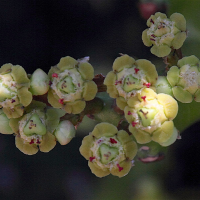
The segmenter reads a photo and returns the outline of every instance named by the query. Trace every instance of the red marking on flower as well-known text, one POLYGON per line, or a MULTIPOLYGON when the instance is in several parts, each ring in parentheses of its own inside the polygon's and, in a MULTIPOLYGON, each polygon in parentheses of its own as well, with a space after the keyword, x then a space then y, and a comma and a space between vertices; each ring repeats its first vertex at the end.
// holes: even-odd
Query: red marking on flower
POLYGON ((59 103, 61 104, 64 104, 64 99, 59 99, 59 103))
POLYGON ((50 82, 49 80, 49 86, 53 85, 52 84, 51 80, 50 82))
POLYGON ((113 144, 118 142, 114 139, 112 138, 111 138, 110 137, 110 142, 113 144))
POLYGON ((80 87, 80 83, 78 83, 78 87, 80 87))
POLYGON ((36 143, 39 144, 41 143, 39 140, 38 138, 36 143))
POLYGON ((98 140, 97 144, 98 142, 98 144, 102 142, 101 138, 100 140, 98 140))
POLYGON ((14 103, 16 101, 13 99, 12 98, 11 103, 14 103))
POLYGON ((123 166, 122 168, 118 163, 117 166, 119 170, 119 172, 123 170, 123 166))
POLYGON ((53 77, 58 78, 58 74, 57 73, 53 73, 52 76, 53 77))
POLYGON ((151 18, 150 22, 154 24, 154 22, 151 18))
POLYGON ((116 79, 115 84, 115 85, 122 84, 122 81, 117 81, 116 79))
POLYGON ((132 123, 131 123, 134 128, 137 123, 133 121, 132 123))
POLYGON ((34 139, 31 139, 31 142, 28 144, 33 144, 34 143, 34 139))
POLYGON ((136 75, 138 73, 139 69, 138 68, 134 68, 136 75))
POLYGON ((128 115, 131 115, 132 114, 129 110, 128 113, 128 115))
POLYGON ((155 41, 155 39, 151 38, 150 39, 150 40, 155 41))
POLYGON ((92 162, 95 158, 96 157, 89 157, 90 162, 92 162))
POLYGON ((155 38, 156 37, 153 33, 151 36, 155 38))
POLYGON ((143 83, 145 84, 142 84, 148 88, 151 86, 151 83, 143 83))
POLYGON ((142 96, 141 98, 145 101, 146 101, 146 96, 142 96))

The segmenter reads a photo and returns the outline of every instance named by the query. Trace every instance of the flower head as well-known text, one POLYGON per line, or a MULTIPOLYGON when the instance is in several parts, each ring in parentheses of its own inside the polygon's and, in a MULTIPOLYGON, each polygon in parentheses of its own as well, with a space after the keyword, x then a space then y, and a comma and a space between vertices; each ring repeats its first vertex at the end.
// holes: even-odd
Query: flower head
POLYGON ((200 102, 200 88, 199 90, 200 84, 200 66, 199 68, 200 63, 199 59, 195 56, 193 55, 191 56, 185 57, 178 61, 177 66, 172 66, 170 69, 167 74, 167 79, 168 81, 172 87, 172 91, 175 98, 179 101, 183 103, 188 103, 192 102, 193 99, 198 102, 200 102))
POLYGON ((117 106, 121 109, 123 110, 127 104, 127 100, 132 97, 136 95, 138 93, 144 88, 154 88, 158 75, 155 67, 150 61, 143 59, 136 60, 133 58, 127 55, 122 55, 124 56, 119 57, 114 61, 113 66, 113 71, 109 72, 106 77, 104 83, 107 87, 107 91, 112 98, 116 98, 117 106))
POLYGON ((186 21, 183 15, 179 13, 175 13, 170 16, 169 20, 166 15, 162 13, 158 12, 154 14, 156 15, 151 15, 147 22, 148 29, 144 30, 142 34, 142 39, 145 45, 148 46, 153 46, 151 49, 151 53, 159 57, 163 57, 169 55, 171 51, 171 48, 175 49, 179 49, 183 44, 186 38, 186 21))
POLYGON ((130 123, 129 127, 129 131, 133 134, 137 141, 137 142, 142 144, 150 142, 152 140, 161 144, 166 143, 172 137, 174 129, 174 125, 172 120, 176 117, 178 110, 178 105, 175 99, 169 95, 161 93, 157 95, 151 88, 147 88, 142 90, 140 94, 135 97, 128 100, 128 106, 124 110, 126 119, 130 123))
POLYGON ((3 107, 3 110, 5 114, 6 114, 8 118, 17 118, 23 115, 24 109, 24 107, 28 106, 31 103, 32 99, 32 94, 28 90, 30 86, 30 80, 29 80, 25 71, 21 66, 17 65, 13 66, 12 64, 4 64, 0 69, 0 107, 3 107))
POLYGON ((48 152, 54 148, 56 144, 56 139, 53 133, 58 126, 60 121, 60 117, 62 117, 65 113, 65 112, 59 109, 53 108, 47 108, 45 104, 41 102, 33 101, 29 106, 25 108, 25 111, 23 116, 19 118, 15 118, 10 119, 9 124, 13 131, 16 135, 15 140, 16 147, 25 154, 32 155, 38 152, 38 146, 41 152, 48 152))
POLYGON ((103 122, 95 126, 94 130, 87 136, 83 139, 82 144, 80 148, 80 153, 88 160, 88 164, 91 170, 95 175, 99 177, 103 177, 110 174, 110 173, 119 177, 125 176, 130 170, 132 166, 132 161, 135 156, 137 152, 137 146, 133 139, 129 136, 127 132, 122 130, 118 131, 114 125, 104 122, 103 122))
POLYGON ((81 60, 76 60, 71 57, 67 56, 68 57, 61 58, 60 62, 56 66, 51 68, 48 75, 49 75, 51 83, 50 88, 48 94, 48 100, 51 105, 56 108, 62 108, 68 113, 78 114, 78 113, 82 112, 86 105, 85 101, 93 100, 97 92, 97 86, 92 80, 94 76, 94 70, 91 64, 88 63, 85 59, 81 60))

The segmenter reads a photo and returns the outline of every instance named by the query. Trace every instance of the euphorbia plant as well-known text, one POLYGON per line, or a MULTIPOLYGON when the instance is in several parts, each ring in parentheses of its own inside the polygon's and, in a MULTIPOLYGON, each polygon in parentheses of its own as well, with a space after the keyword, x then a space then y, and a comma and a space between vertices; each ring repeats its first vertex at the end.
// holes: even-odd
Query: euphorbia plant
POLYGON ((126 54, 122 54, 114 60, 112 70, 105 76, 101 74, 94 75, 94 68, 89 62, 89 56, 78 60, 68 56, 61 58, 57 65, 51 67, 47 75, 42 69, 36 69, 32 75, 27 75, 23 67, 18 65, 6 64, 0 68, 0 133, 5 134, 14 134, 16 147, 25 154, 30 155, 36 154, 39 150, 43 152, 48 152, 54 148, 57 140, 62 146, 68 144, 75 136, 76 130, 85 115, 99 123, 84 137, 79 151, 85 157, 92 172, 100 178, 110 174, 120 177, 125 176, 134 165, 134 158, 144 162, 150 162, 162 159, 158 155, 161 149, 173 144, 180 136, 181 132, 186 126, 190 125, 199 117, 198 112, 194 111, 189 120, 184 121, 183 108, 197 106, 200 101, 200 77, 199 60, 195 55, 182 56, 181 48, 187 36, 186 21, 182 14, 174 13, 168 19, 165 14, 157 12, 147 20, 147 29, 142 32, 142 40, 146 46, 151 46, 151 52, 158 57, 162 57, 166 67, 166 74, 158 74, 157 66, 145 58, 136 59, 126 54), (145 157, 141 151, 145 150, 145 157))

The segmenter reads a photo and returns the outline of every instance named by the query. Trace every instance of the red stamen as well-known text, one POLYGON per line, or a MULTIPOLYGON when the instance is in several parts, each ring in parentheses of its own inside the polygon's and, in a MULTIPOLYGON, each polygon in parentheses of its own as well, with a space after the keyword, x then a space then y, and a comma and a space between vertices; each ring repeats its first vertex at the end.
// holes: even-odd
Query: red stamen
POLYGON ((16 101, 13 99, 12 98, 11 103, 14 103, 16 101))
POLYGON ((34 143, 34 139, 31 139, 31 142, 28 144, 33 144, 34 143))
POLYGON ((95 159, 95 157, 91 157, 89 158, 90 162, 94 161, 92 160, 95 159))
POLYGON ((58 74, 57 73, 53 73, 52 76, 53 77, 58 78, 58 74))
POLYGON ((132 123, 131 123, 134 128, 137 123, 133 121, 132 123))
POLYGON ((138 73, 139 69, 135 68, 134 68, 136 75, 138 73))
POLYGON ((146 101, 146 96, 142 96, 141 98, 145 101, 146 101))
POLYGON ((49 82, 49 86, 51 86, 52 82, 50 80, 49 82))
POLYGON ((155 39, 151 38, 150 39, 150 40, 155 41, 155 39))
POLYGON ((156 37, 153 33, 151 36, 155 38, 156 37))
POLYGON ((111 138, 110 137, 110 142, 113 144, 118 142, 114 139, 112 138, 111 138))
POLYGON ((122 168, 118 163, 117 166, 119 170, 119 172, 123 170, 123 166, 122 168))
POLYGON ((122 81, 117 81, 116 79, 115 84, 115 85, 122 84, 122 81))
POLYGON ((39 144, 41 143, 39 140, 38 138, 36 143, 39 144))
POLYGON ((151 18, 150 22, 154 24, 154 22, 151 18))
POLYGON ((143 83, 145 84, 142 84, 148 88, 151 86, 151 83, 143 83))
POLYGON ((129 110, 128 113, 128 115, 131 115, 132 114, 129 110))
POLYGON ((59 103, 61 104, 64 104, 64 99, 59 99, 59 103))

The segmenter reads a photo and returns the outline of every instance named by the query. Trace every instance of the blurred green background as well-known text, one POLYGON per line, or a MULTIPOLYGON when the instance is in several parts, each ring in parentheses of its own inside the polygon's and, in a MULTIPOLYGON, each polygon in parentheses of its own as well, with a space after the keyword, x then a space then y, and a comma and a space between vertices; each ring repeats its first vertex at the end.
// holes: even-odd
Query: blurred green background
MULTIPOLYGON (((128 54, 138 59, 143 58, 148 59, 156 65, 161 74, 165 70, 162 60, 150 54, 150 49, 144 46, 141 39, 141 33, 146 28, 146 21, 141 13, 147 13, 151 11, 164 11, 170 15, 174 12, 181 12, 187 19, 188 37, 183 47, 183 56, 195 55, 200 58, 200 0, 194 0, 157 0, 151 1, 153 9, 144 5, 149 0, 54 0, 50 1, 44 0, 0 0, 0 65, 6 63, 18 64, 24 67, 27 73, 32 73, 36 68, 40 68, 47 72, 50 67, 58 63, 60 58, 68 55, 77 59, 86 56, 90 56, 90 63, 95 67, 95 74, 101 73, 105 74, 111 70, 113 61, 121 53, 128 54), (143 4, 141 11, 139 3, 143 4)), ((66 146, 57 145, 52 151, 46 154, 40 152, 33 156, 26 156, 15 147, 14 136, 0 135, 0 200, 7 200, 39 199, 48 200, 137 200, 177 200, 182 199, 198 200, 200 195, 200 163, 199 159, 200 151, 199 143, 200 139, 200 126, 198 122, 181 133, 183 138, 168 148, 165 157, 162 161, 146 164, 135 159, 135 165, 127 176, 120 179, 111 175, 100 179, 91 173, 86 160, 79 154, 79 149, 83 137, 93 130, 95 122, 85 117, 83 122, 77 130, 77 136, 66 146)), ((193 114, 189 107, 185 112, 183 105, 182 116, 186 118, 185 124, 193 114)), ((200 106, 194 108, 198 116, 200 106)))

